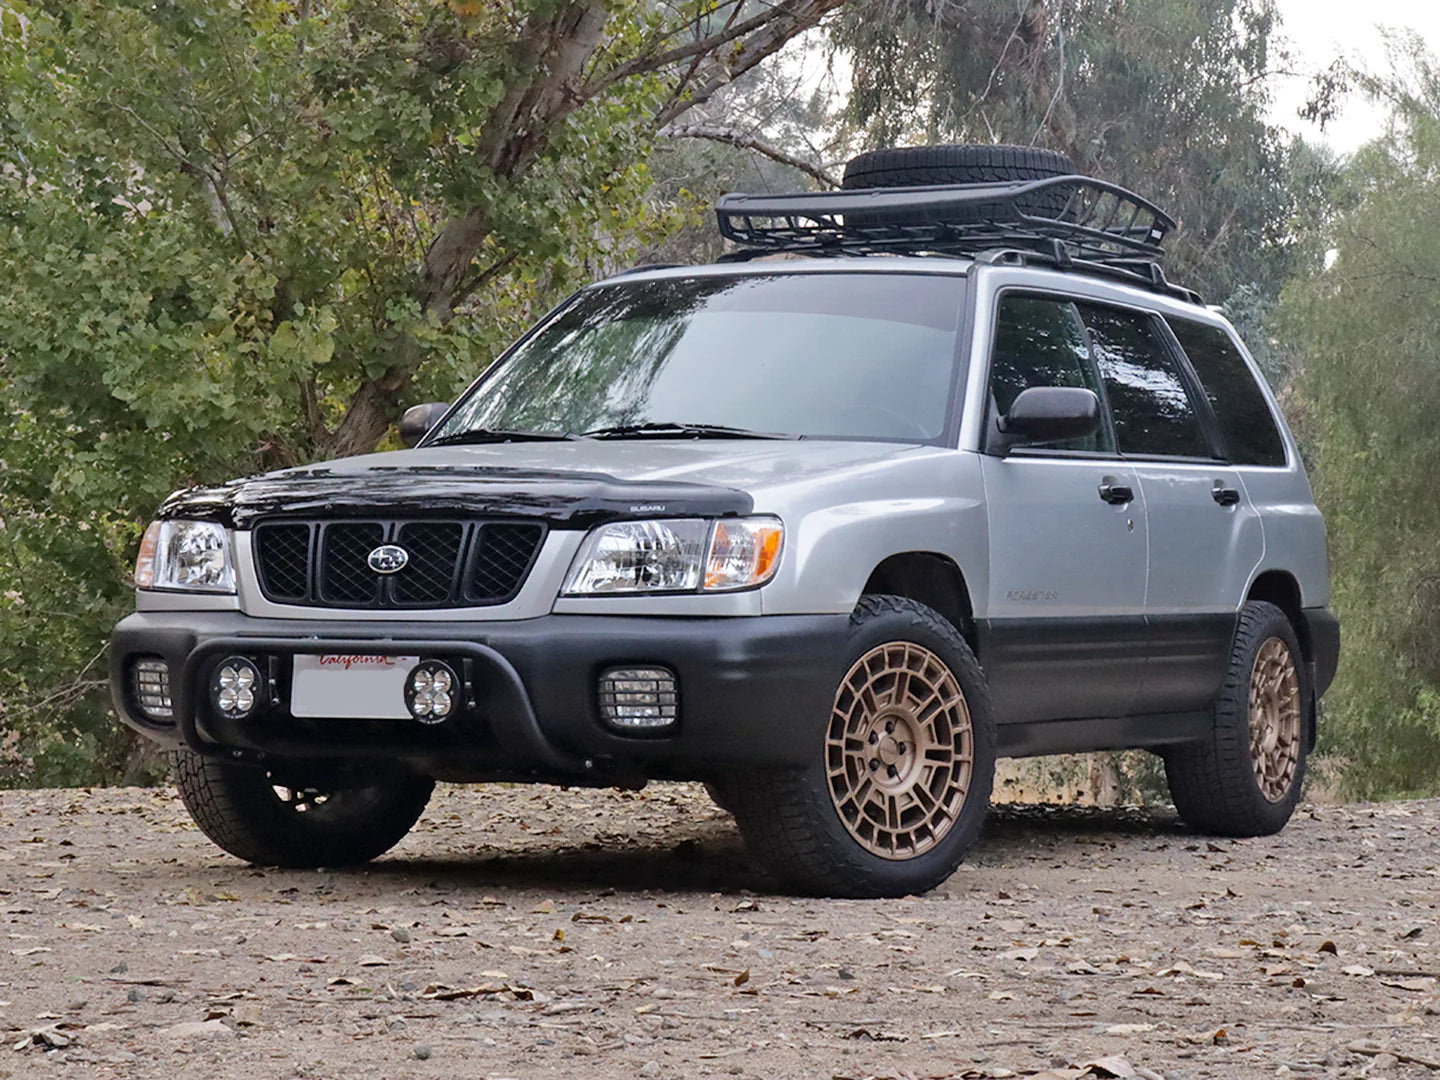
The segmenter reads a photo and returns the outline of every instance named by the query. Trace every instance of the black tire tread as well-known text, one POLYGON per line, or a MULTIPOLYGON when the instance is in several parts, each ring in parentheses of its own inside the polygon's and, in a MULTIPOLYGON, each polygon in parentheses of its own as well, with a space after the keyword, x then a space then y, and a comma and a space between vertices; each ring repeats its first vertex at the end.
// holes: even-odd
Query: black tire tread
POLYGON ((1308 700, 1306 670, 1293 626, 1281 608, 1267 602, 1253 601, 1242 607, 1224 683, 1216 700, 1211 738, 1199 744, 1171 749, 1164 757, 1167 782, 1178 813, 1188 827, 1198 833, 1232 837, 1252 837, 1274 834, 1284 827, 1297 803, 1305 774, 1305 737, 1302 731, 1302 750, 1290 796, 1275 805, 1266 800, 1255 781, 1249 741, 1249 686, 1255 654, 1266 639, 1279 633, 1291 648, 1300 675, 1302 704, 1308 700))
MULTIPOLYGON (((728 779, 726 794, 752 856, 771 874, 809 893, 830 896, 871 898, 897 895, 894 879, 881 868, 866 869, 853 841, 817 826, 815 814, 823 811, 814 793, 803 784, 803 772, 774 770, 735 774, 728 779)), ((977 759, 967 805, 977 799, 982 809, 972 816, 963 850, 968 850, 977 839, 989 801, 993 779, 994 722, 980 666, 959 632, 937 612, 911 599, 889 595, 862 596, 851 619, 852 624, 887 614, 904 617, 910 625, 950 641, 963 669, 953 672, 964 686, 975 732, 977 759), (981 762, 980 747, 990 748, 989 768, 981 762)), ((939 885, 954 870, 953 866, 903 891, 919 893, 939 885)), ((953 828, 968 828, 963 822, 953 828)))
POLYGON ((849 189, 1031 180, 1073 174, 1076 168, 1069 157, 1058 152, 1032 147, 1008 145, 961 144, 880 149, 861 154, 846 164, 841 187, 849 189))
POLYGON ((408 776, 398 780, 383 808, 347 829, 326 828, 323 839, 304 829, 277 828, 277 816, 259 801, 259 770, 204 757, 185 749, 172 753, 172 776, 188 812, 201 831, 223 850, 251 864, 286 867, 346 866, 368 862, 392 848, 409 832, 425 809, 433 789, 433 781, 408 776))

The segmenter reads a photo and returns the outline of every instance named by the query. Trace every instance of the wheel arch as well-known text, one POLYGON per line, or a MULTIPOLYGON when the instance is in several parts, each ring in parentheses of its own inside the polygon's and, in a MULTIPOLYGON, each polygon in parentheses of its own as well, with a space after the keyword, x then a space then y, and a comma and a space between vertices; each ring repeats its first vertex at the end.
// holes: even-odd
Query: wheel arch
POLYGON ((973 604, 968 585, 962 571, 953 559, 946 555, 931 551, 909 551, 890 555, 874 567, 862 590, 862 595, 894 595, 908 598, 932 608, 955 627, 973 650, 976 646, 973 604))
POLYGON ((1246 602, 1259 601, 1272 603, 1286 614, 1294 628, 1302 650, 1303 658, 1308 662, 1314 660, 1313 642, 1304 613, 1302 593, 1297 579, 1288 571, 1270 568, 1256 576, 1246 595, 1246 602))

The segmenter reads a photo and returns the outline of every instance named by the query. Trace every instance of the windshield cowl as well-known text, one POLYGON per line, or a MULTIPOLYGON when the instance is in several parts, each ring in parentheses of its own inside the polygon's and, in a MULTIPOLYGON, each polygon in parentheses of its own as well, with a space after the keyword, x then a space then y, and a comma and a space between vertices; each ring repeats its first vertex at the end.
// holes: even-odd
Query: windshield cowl
POLYGON ((669 437, 702 438, 785 439, 799 439, 805 436, 795 434, 757 431, 725 425, 690 423, 660 422, 648 422, 637 424, 625 424, 593 429, 581 433, 582 437, 599 438, 669 437))

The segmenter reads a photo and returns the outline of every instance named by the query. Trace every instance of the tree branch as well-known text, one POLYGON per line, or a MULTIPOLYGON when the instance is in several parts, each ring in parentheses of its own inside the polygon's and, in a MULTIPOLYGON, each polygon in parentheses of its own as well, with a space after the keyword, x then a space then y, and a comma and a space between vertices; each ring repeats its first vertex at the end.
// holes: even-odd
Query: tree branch
POLYGON ((776 15, 731 48, 724 49, 700 69, 688 96, 680 97, 683 87, 677 88, 677 98, 659 112, 655 120, 662 127, 708 99, 722 88, 779 50, 797 35, 817 25, 824 16, 841 6, 844 0, 787 0, 772 10, 776 15))
POLYGON ((670 125, 658 132, 662 137, 703 139, 722 143, 753 151, 772 160, 803 172, 828 188, 835 189, 841 186, 840 181, 821 166, 791 154, 756 136, 731 127, 708 124, 692 124, 688 125, 670 125))
POLYGON ((767 9, 761 14, 739 22, 730 23, 721 31, 660 53, 632 58, 591 81, 581 92, 586 96, 594 96, 610 86, 634 75, 658 71, 684 60, 704 55, 788 15, 791 9, 808 4, 812 0, 786 0, 767 9))

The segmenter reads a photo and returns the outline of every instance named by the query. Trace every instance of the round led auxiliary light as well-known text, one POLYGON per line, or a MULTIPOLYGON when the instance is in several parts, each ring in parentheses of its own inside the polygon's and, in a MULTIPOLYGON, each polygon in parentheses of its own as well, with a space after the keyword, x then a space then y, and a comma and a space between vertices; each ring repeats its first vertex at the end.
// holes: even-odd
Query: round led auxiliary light
POLYGON ((453 713, 459 685, 455 672, 448 665, 438 661, 424 661, 411 672, 406 685, 405 700, 408 709, 413 716, 422 723, 433 724, 443 722, 453 713))
POLYGON ((212 677, 210 693, 212 704, 225 717, 234 719, 249 715, 256 708, 260 686, 260 673, 252 662, 242 657, 228 657, 219 664, 212 677))

